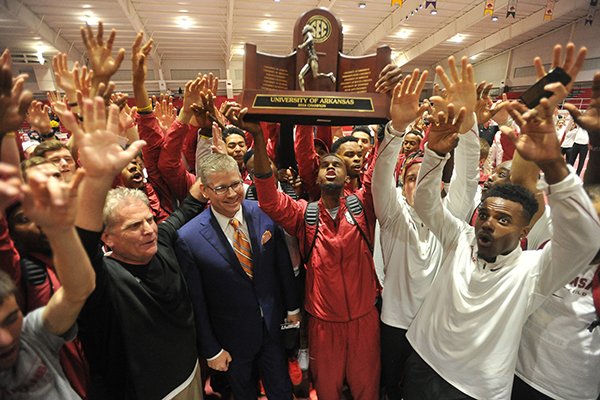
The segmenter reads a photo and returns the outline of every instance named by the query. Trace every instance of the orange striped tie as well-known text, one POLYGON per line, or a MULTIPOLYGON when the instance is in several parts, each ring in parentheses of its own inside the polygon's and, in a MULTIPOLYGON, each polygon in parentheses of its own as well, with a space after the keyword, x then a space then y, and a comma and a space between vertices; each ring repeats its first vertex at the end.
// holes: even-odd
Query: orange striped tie
POLYGON ((252 279, 253 277, 253 269, 251 247, 249 242, 246 236, 239 227, 240 223, 237 219, 234 218, 230 220, 230 223, 233 227, 235 231, 234 235, 233 246, 234 251, 245 273, 252 279))

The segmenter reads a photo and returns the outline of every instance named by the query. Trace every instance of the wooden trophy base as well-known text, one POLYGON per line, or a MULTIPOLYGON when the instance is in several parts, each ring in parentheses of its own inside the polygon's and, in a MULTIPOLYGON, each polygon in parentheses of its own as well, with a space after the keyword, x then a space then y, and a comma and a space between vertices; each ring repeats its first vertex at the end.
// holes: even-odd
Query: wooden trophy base
POLYGON ((389 119, 390 98, 388 94, 339 92, 323 91, 275 90, 245 89, 240 95, 240 103, 249 108, 246 120, 253 121, 282 122, 300 125, 322 125, 335 126, 381 124, 386 123, 389 119))

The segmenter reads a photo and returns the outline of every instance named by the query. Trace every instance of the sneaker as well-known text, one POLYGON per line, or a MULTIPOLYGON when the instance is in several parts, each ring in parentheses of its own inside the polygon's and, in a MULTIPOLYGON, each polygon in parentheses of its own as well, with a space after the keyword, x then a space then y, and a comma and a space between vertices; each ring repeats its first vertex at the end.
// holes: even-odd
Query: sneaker
POLYGON ((299 349, 297 357, 300 368, 303 371, 307 371, 309 367, 309 353, 308 349, 299 349))

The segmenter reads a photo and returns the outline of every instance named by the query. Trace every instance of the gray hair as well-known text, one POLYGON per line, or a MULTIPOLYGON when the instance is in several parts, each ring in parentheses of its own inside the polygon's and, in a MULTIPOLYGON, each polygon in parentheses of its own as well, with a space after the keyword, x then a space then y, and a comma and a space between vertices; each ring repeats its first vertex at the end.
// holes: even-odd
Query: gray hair
POLYGON ((103 210, 103 223, 107 228, 115 224, 115 216, 117 209, 121 208, 126 205, 139 201, 140 201, 149 206, 149 201, 147 195, 140 190, 122 187, 118 187, 108 192, 103 210))
POLYGON ((201 158, 198 170, 198 174, 202 183, 206 185, 210 176, 214 173, 223 172, 236 172, 239 176, 239 168, 237 163, 231 156, 217 153, 213 153, 201 158))
POLYGON ((6 299, 12 295, 16 295, 17 289, 13 281, 9 275, 5 271, 0 270, 0 305, 2 305, 6 299))

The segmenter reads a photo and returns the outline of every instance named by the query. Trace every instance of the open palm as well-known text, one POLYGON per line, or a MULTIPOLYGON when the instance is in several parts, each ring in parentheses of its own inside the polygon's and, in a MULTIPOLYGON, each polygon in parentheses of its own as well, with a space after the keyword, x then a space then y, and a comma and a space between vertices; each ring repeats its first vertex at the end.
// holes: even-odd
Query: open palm
POLYGON ((390 114, 393 128, 398 131, 403 131, 405 127, 420 116, 420 114, 428 107, 425 105, 419 106, 419 102, 421 94, 423 88, 428 74, 426 69, 421 75, 416 68, 411 75, 405 77, 402 82, 398 83, 394 89, 391 101, 390 110, 390 114))
POLYGON ((115 176, 132 160, 141 149, 145 143, 144 141, 137 141, 133 143, 125 150, 119 145, 119 108, 114 104, 109 107, 108 118, 105 118, 104 101, 101 97, 96 97, 93 102, 85 99, 83 108, 84 120, 84 126, 74 131, 75 141, 79 150, 79 160, 89 177, 103 177, 109 175, 115 176))

